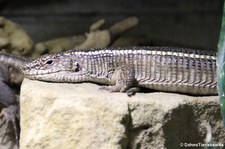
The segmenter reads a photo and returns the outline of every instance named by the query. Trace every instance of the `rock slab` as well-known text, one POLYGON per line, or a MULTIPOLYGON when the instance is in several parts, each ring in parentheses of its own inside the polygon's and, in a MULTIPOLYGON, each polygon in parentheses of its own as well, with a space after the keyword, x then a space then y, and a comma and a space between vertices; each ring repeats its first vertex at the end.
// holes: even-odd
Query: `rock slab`
POLYGON ((154 147, 169 148, 179 148, 181 143, 190 143, 195 144, 204 142, 207 135, 212 135, 210 142, 218 144, 224 143, 225 137, 225 129, 223 129, 218 100, 218 96, 200 97, 195 97, 184 95, 157 92, 153 93, 139 93, 132 97, 128 97, 125 93, 110 93, 106 91, 102 91, 98 90, 99 86, 91 83, 72 84, 62 83, 50 83, 25 79, 21 88, 21 97, 20 101, 21 107, 21 132, 20 149, 38 149, 42 148, 51 149, 61 148, 72 149, 94 149, 98 148, 103 149, 149 149, 154 147), (206 122, 210 122, 211 134, 206 128, 206 122))

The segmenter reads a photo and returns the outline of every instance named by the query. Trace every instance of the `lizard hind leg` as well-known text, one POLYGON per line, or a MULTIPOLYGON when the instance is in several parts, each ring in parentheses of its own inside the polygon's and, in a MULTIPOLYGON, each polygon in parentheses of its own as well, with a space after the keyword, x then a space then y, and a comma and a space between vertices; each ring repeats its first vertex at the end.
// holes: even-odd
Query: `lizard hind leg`
POLYGON ((133 85, 135 81, 135 74, 133 66, 127 65, 122 65, 124 66, 117 67, 112 75, 111 79, 111 83, 116 85, 108 86, 103 86, 99 89, 103 90, 107 90, 111 92, 127 92, 128 96, 130 96, 130 90, 133 85))

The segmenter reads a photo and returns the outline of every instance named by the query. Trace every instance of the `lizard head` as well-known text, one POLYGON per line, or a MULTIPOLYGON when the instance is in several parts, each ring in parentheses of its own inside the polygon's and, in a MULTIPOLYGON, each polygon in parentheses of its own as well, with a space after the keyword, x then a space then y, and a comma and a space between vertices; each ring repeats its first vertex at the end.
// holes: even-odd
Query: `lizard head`
POLYGON ((83 68, 81 63, 78 57, 77 59, 74 55, 72 59, 70 56, 62 53, 58 53, 56 54, 52 54, 44 55, 37 59, 26 64, 21 69, 22 72, 26 78, 40 80, 46 81, 63 82, 69 82, 77 77, 85 73, 85 69, 83 68))

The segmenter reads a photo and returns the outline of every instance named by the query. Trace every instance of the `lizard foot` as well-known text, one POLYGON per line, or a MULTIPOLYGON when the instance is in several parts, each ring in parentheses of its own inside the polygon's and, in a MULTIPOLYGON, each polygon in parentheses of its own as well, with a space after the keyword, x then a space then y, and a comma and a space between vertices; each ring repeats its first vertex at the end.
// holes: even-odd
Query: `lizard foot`
POLYGON ((134 95, 138 92, 140 92, 140 88, 138 87, 131 87, 133 88, 128 88, 130 89, 126 90, 127 95, 130 97, 134 95))
POLYGON ((134 87, 127 89, 127 87, 125 86, 122 88, 118 86, 103 86, 98 89, 100 90, 106 90, 112 92, 126 92, 129 97, 133 96, 134 95, 141 90, 140 89, 139 87, 134 87))
POLYGON ((0 129, 5 123, 5 127, 6 127, 3 134, 2 143, 3 141, 6 136, 7 130, 9 127, 9 122, 11 122, 12 123, 15 134, 16 142, 17 146, 19 146, 19 130, 16 119, 19 118, 18 113, 18 107, 16 105, 12 105, 6 108, 3 108, 0 114, 0 118, 2 118, 2 124, 0 125, 0 129))
POLYGON ((116 85, 112 86, 103 86, 98 89, 102 90, 106 90, 112 92, 126 92, 128 89, 129 88, 125 85, 116 85))
POLYGON ((98 89, 101 90, 106 90, 112 92, 120 92, 120 87, 114 86, 102 86, 98 89))

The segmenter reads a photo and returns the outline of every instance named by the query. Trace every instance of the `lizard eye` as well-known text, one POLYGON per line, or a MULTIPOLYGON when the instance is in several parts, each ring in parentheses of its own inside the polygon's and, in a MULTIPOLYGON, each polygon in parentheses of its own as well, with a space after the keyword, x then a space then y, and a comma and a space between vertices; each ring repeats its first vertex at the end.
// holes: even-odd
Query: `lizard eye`
POLYGON ((45 62, 45 64, 52 65, 53 64, 53 60, 49 60, 45 62))
POLYGON ((81 70, 81 68, 78 63, 76 65, 75 72, 77 72, 81 70))

